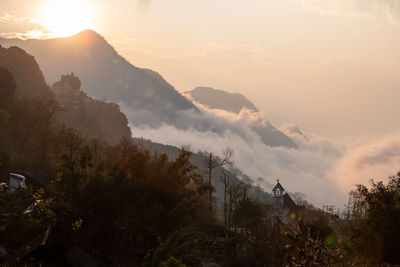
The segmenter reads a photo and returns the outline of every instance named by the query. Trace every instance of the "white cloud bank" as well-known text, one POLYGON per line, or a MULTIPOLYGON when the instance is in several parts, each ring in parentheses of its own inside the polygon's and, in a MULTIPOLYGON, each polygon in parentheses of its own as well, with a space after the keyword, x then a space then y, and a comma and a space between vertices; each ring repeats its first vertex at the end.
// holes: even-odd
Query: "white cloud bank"
POLYGON ((376 140, 354 148, 350 150, 343 156, 335 167, 335 171, 333 175, 338 186, 341 190, 345 190, 356 184, 361 184, 368 185, 370 179, 386 181, 387 177, 396 173, 400 168, 400 133, 381 137, 376 140))
POLYGON ((263 115, 244 110, 238 115, 224 111, 211 109, 198 105, 202 113, 197 113, 186 111, 177 114, 178 127, 165 124, 156 120, 155 115, 147 111, 121 107, 131 123, 133 136, 146 138, 156 142, 177 146, 190 145, 193 151, 208 151, 218 155, 228 146, 234 150, 235 166, 239 168, 252 179, 256 181, 258 177, 263 177, 268 191, 268 184, 274 184, 278 178, 288 192, 304 192, 307 200, 319 207, 325 204, 334 205, 341 208, 347 203, 350 190, 354 189, 353 185, 362 183, 367 186, 371 178, 378 180, 385 180, 389 176, 397 172, 400 167, 400 133, 395 135, 387 136, 360 144, 348 143, 341 143, 313 133, 303 131, 293 125, 282 126, 280 130, 290 137, 297 145, 299 149, 293 149, 282 147, 269 147, 261 142, 259 136, 250 129, 252 125, 257 124, 268 123, 263 115))

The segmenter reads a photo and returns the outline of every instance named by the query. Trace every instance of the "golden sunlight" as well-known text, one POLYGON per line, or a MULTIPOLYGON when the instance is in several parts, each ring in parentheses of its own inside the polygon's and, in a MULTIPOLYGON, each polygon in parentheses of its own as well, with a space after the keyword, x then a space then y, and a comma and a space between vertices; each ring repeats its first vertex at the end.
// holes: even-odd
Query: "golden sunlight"
POLYGON ((39 22, 49 30, 56 37, 64 37, 72 35, 86 29, 90 29, 94 27, 94 8, 92 7, 86 2, 82 0, 49 0, 41 7, 39 17, 39 22))

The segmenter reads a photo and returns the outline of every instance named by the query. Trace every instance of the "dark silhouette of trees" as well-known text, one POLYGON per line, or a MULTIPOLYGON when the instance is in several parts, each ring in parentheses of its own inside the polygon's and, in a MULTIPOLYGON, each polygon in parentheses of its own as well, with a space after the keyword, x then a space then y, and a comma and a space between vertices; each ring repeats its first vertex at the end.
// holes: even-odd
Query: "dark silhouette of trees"
POLYGON ((347 223, 344 228, 346 233, 345 246, 349 254, 361 257, 368 262, 375 264, 383 263, 396 264, 400 264, 400 256, 398 252, 400 245, 400 231, 398 226, 400 225, 400 172, 393 176, 389 177, 389 181, 386 185, 382 181, 376 182, 372 180, 370 189, 363 185, 358 185, 356 190, 351 193, 351 197, 349 215, 347 223))
POLYGON ((0 68, 0 109, 4 109, 6 104, 12 102, 14 95, 16 91, 16 84, 11 73, 8 69, 1 67, 0 68))

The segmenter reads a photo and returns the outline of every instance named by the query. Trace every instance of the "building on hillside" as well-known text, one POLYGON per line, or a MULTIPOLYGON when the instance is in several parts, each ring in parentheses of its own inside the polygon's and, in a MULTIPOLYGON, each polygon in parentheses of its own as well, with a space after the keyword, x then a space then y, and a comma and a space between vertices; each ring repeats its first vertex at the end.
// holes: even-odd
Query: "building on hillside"
POLYGON ((62 107, 72 104, 72 107, 75 108, 79 105, 79 97, 81 94, 81 82, 79 78, 72 73, 66 75, 62 75, 60 81, 53 83, 52 88, 58 101, 61 105, 62 107))
POLYGON ((273 216, 276 221, 286 223, 291 223, 295 221, 297 222, 303 217, 304 213, 304 206, 297 205, 290 196, 285 190, 281 184, 279 180, 277 180, 277 183, 272 190, 273 194, 273 212, 274 210, 273 216))

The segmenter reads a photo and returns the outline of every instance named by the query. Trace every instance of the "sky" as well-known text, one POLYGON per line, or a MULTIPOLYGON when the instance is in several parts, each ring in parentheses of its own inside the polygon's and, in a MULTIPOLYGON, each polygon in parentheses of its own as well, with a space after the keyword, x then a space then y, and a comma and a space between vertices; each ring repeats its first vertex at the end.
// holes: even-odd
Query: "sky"
POLYGON ((190 90, 197 86, 208 86, 232 92, 242 93, 264 112, 273 125, 292 123, 319 134, 337 138, 372 137, 392 133, 400 129, 400 122, 397 118, 397 102, 400 96, 400 0, 229 0, 117 0, 113 1, 99 0, 35 0, 2 0, 0 4, 0 33, 4 36, 29 33, 36 38, 43 32, 51 36, 51 25, 40 24, 57 24, 56 20, 63 20, 58 30, 65 24, 76 31, 86 27, 92 28, 105 37, 120 53, 136 66, 150 68, 160 73, 181 92, 190 90), (60 10, 48 8, 53 3, 66 3, 60 10), (56 10, 54 18, 43 18, 47 10, 56 10), (66 6, 74 7, 70 11, 66 6))
MULTIPOLYGON (((326 182, 321 187, 320 195, 328 194, 331 185, 346 194, 352 185, 370 178, 385 177, 396 172, 400 165, 400 122, 398 113, 400 93, 400 0, 113 0, 1 0, 0 5, 0 37, 45 38, 70 35, 86 28, 92 28, 107 39, 118 52, 136 66, 153 69, 158 72, 181 93, 197 86, 208 86, 227 91, 241 93, 256 105, 271 123, 287 133, 302 149, 298 151, 264 148, 254 141, 243 143, 235 136, 220 136, 221 140, 216 142, 217 137, 209 136, 210 141, 194 132, 180 132, 170 127, 162 130, 168 134, 160 136, 159 132, 148 129, 134 129, 136 134, 149 137, 154 140, 179 146, 183 136, 196 141, 191 144, 197 149, 222 150, 217 144, 234 143, 244 155, 236 160, 244 167, 246 172, 265 173, 278 176, 295 177, 298 173, 308 183, 292 185, 296 190, 310 193, 311 185, 322 176, 326 182), (299 126, 309 136, 306 141, 288 131, 293 124, 299 126), (267 171, 264 163, 254 160, 250 163, 251 156, 271 162, 267 171)), ((321 201, 321 196, 314 195, 314 199, 321 201)), ((243 122, 229 117, 234 123, 243 122)))

